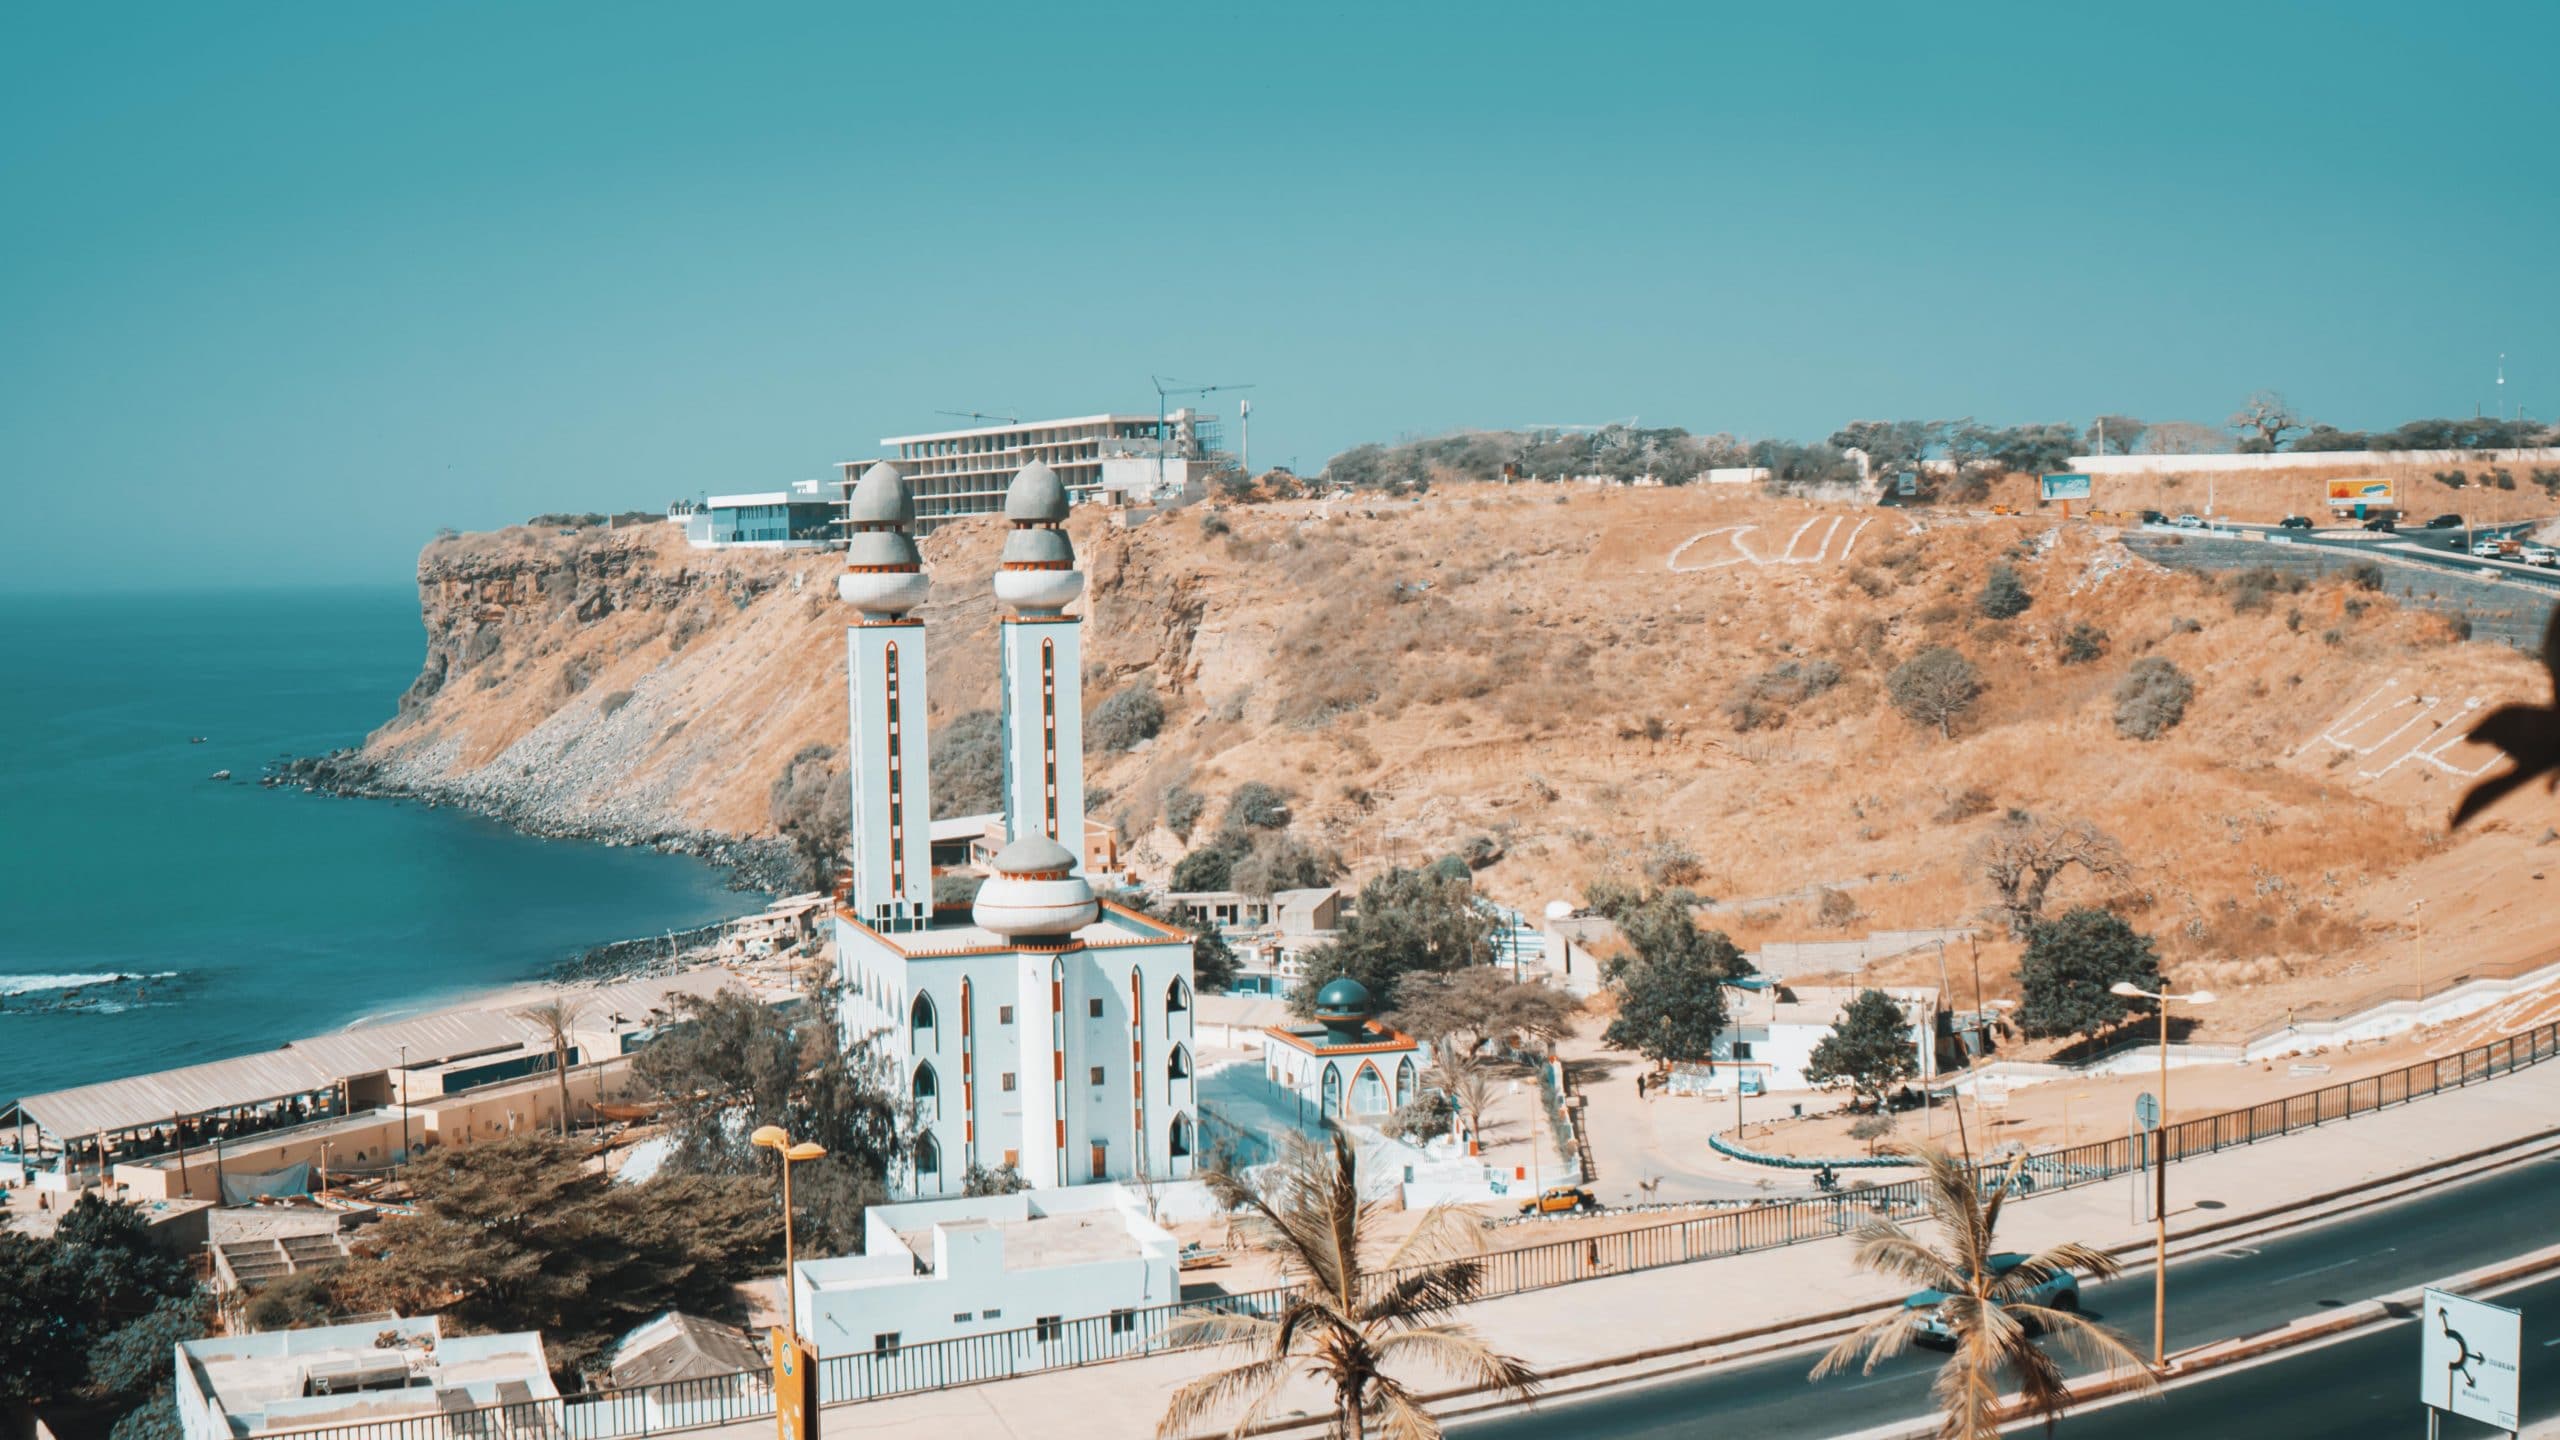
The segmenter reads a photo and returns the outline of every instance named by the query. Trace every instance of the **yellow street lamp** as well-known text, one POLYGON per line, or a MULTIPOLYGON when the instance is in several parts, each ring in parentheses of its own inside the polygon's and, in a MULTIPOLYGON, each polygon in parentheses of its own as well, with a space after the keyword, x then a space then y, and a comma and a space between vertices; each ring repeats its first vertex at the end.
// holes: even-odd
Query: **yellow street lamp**
POLYGON ((2152 1143, 2155 1178, 2155 1282, 2154 1367, 2158 1368, 2165 1364, 2166 1188, 2166 1133, 2169 1122, 2168 1094, 2168 1005, 2174 1001, 2199 1006, 2215 1002, 2211 992, 2201 990, 2187 994, 2148 991, 2122 980, 2110 986, 2110 993, 2120 997, 2149 999, 2157 1003, 2159 1014, 2159 1126, 2152 1143))
POLYGON ((784 1296, 787 1326, 796 1342, 796 1296, 794 1286, 794 1247, 790 1175, 792 1163, 822 1158, 828 1151, 814 1142, 793 1142, 781 1126, 765 1125, 752 1132, 750 1139, 756 1146, 775 1150, 780 1158, 781 1178, 786 1254, 784 1278, 784 1296))

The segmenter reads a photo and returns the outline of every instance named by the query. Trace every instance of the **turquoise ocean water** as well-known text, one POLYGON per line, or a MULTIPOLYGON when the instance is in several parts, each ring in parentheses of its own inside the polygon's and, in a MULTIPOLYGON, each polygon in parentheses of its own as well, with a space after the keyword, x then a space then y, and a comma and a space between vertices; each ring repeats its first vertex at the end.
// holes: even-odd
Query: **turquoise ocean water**
POLYGON ((530 838, 455 810, 264 789, 253 783, 267 759, 351 745, 389 715, 424 654, 414 590, 402 589, 90 597, 0 597, 0 1011, 0 1106, 23 1094, 260 1050, 369 1017, 416 1011, 481 988, 526 979, 592 943, 703 923, 759 904, 700 861, 639 850, 530 838), (152 977, 141 984, 98 984, 115 974, 152 977))

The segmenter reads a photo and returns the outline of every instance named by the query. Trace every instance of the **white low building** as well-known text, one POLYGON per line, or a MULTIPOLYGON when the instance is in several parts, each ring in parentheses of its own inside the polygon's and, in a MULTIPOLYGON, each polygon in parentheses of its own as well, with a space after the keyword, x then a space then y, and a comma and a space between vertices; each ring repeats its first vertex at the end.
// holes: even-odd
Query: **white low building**
POLYGON ((960 1338, 987 1337, 988 1345, 1022 1352, 1010 1358, 1028 1368, 1052 1361, 1043 1348, 1061 1342, 1068 1321, 1108 1316, 1105 1332, 1142 1348, 1148 1329, 1137 1314, 1180 1300, 1178 1243, 1150 1218, 1140 1189, 1107 1185, 869 1207, 866 1212, 864 1254, 798 1263, 793 1283, 800 1333, 826 1358, 859 1353, 891 1358, 903 1348, 960 1338))
MULTIPOLYGON (((439 1432, 462 1412, 558 1400, 539 1335, 530 1333, 446 1337, 436 1316, 428 1316, 189 1340, 176 1346, 173 1396, 184 1440, 238 1440, 316 1428, 383 1425, 385 1434, 402 1433, 404 1420, 439 1432)), ((488 1432, 540 1433, 557 1419, 530 1409, 508 1419, 489 1418, 488 1432)))
POLYGON ((1805 1073, 1815 1048, 1832 1033, 1849 1004, 1865 988, 1879 988, 1902 1008, 1921 1081, 1935 1077, 1939 994, 1934 986, 1834 987, 1775 984, 1760 988, 1729 987, 1730 1023, 1713 1045, 1711 1073, 1703 1089, 1729 1091, 1732 1075, 1740 1073, 1745 1087, 1781 1091, 1818 1089, 1805 1073))

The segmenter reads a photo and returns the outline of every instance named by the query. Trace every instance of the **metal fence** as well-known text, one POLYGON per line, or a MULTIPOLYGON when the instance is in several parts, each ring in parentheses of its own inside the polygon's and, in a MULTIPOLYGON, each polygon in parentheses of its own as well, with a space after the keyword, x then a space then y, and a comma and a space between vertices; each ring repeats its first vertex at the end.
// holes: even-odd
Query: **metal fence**
MULTIPOLYGON (((2154 1143, 2173 1162, 2339 1122, 2560 1057, 2560 1022, 2446 1057, 2233 1111, 2173 1123, 2158 1132, 2033 1153, 2019 1164, 2019 1189, 2032 1192, 2096 1183, 2149 1165, 2154 1143)), ((1923 1183, 1908 1180, 1831 1195, 1762 1203, 1602 1235, 1574 1238, 1476 1256, 1484 1299, 1840 1236, 1872 1217, 1907 1218, 1923 1209, 1923 1183)), ((1273 1316, 1296 1292, 1282 1287, 1036 1325, 987 1335, 878 1349, 820 1360, 820 1390, 823 1403, 874 1399, 1164 1352, 1166 1331, 1183 1315, 1207 1310, 1273 1316)), ((774 1409, 769 1377, 758 1371, 513 1405, 453 1410, 430 1416, 297 1432, 297 1440, 620 1440, 768 1416, 774 1409)), ((1983 1163, 1985 1179, 2013 1163, 2003 1158, 1983 1163)))

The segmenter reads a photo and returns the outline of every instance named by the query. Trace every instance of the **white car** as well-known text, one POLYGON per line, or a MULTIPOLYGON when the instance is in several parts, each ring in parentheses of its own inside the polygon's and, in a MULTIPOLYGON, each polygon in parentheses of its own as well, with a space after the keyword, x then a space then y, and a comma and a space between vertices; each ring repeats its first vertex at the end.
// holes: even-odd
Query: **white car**
POLYGON ((2204 528, 2204 521, 2198 516, 2192 513, 2182 513, 2175 517, 2173 524, 2179 528, 2199 529, 2204 528))
POLYGON ((2470 548, 2470 553, 2474 558, 2501 559, 2504 541, 2500 536, 2482 536, 2474 540, 2470 548))
POLYGON ((2519 558, 2525 564, 2547 568, 2560 568, 2560 551, 2550 546, 2537 543, 2526 543, 2521 548, 2519 558))

